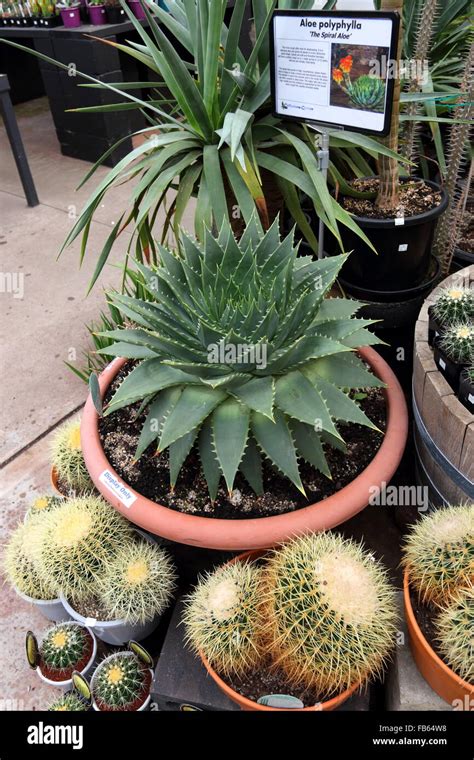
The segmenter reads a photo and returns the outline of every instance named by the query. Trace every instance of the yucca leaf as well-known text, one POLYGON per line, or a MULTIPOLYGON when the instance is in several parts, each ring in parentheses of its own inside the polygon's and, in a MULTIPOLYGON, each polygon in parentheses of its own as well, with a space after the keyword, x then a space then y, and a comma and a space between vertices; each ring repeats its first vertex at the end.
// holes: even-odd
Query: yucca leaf
POLYGON ((211 418, 211 422, 215 451, 229 491, 232 492, 235 476, 242 458, 247 440, 249 429, 250 409, 233 398, 228 398, 215 408, 211 418))
POLYGON ((208 145, 204 147, 203 158, 203 169, 205 177, 212 208, 212 213, 217 227, 220 227, 224 219, 228 219, 228 214, 225 189, 223 182, 219 152, 216 145, 208 145))
POLYGON ((301 481, 298 465, 296 449, 284 414, 277 409, 275 416, 275 421, 271 421, 265 416, 257 412, 252 412, 251 419, 251 428, 257 444, 268 458, 273 462, 283 475, 291 480, 301 493, 305 495, 304 487, 301 481))
POLYGON ((188 386, 183 391, 178 402, 164 423, 158 450, 162 451, 172 443, 188 433, 203 422, 219 403, 226 398, 226 393, 218 389, 212 389, 201 386, 188 386))

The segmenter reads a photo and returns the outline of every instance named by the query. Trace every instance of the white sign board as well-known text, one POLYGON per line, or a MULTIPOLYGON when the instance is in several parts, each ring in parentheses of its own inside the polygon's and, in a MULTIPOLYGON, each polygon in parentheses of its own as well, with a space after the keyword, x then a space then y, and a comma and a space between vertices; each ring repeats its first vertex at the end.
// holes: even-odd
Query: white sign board
POLYGON ((273 110, 277 116, 302 121, 312 121, 380 135, 389 134, 392 105, 396 52, 399 28, 399 17, 396 13, 362 12, 275 11, 271 27, 271 54, 273 110))

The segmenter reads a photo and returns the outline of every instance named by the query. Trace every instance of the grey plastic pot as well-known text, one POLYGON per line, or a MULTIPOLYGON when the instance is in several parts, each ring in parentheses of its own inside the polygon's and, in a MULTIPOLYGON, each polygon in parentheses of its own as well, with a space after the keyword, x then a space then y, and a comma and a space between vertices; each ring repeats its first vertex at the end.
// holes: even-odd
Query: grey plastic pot
MULTIPOLYGON (((144 639, 154 631, 160 622, 161 615, 156 617, 148 623, 132 625, 123 620, 102 621, 88 617, 84 617, 73 608, 68 600, 61 594, 60 599, 65 609, 73 619, 91 628, 97 637, 108 644, 119 646, 126 644, 131 640, 140 641, 144 639)), ((154 544, 158 542, 142 530, 135 531, 145 540, 154 544)))
POLYGON ((40 600, 34 599, 21 592, 15 587, 13 587, 18 596, 25 601, 35 606, 42 616, 53 622, 61 622, 70 620, 72 616, 66 610, 60 598, 49 600, 40 600))

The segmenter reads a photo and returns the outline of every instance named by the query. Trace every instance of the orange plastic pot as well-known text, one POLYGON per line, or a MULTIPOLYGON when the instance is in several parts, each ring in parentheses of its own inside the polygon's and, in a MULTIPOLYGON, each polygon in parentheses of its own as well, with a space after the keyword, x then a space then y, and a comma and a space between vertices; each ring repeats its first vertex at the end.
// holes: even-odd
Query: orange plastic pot
POLYGON ((404 574, 404 606, 409 636, 410 648, 414 659, 420 673, 431 687, 438 695, 455 709, 474 709, 474 685, 467 683, 442 661, 429 644, 423 634, 418 624, 411 604, 408 572, 404 574))
MULTIPOLYGON (((261 705, 245 697, 231 688, 214 670, 209 663, 206 657, 201 652, 200 657, 208 673, 217 685, 225 694, 230 699, 237 704, 243 711, 281 711, 285 708, 277 708, 261 705)), ((314 711, 332 711, 339 707, 359 688, 360 684, 356 683, 346 690, 337 696, 327 701, 309 707, 289 709, 287 710, 293 712, 314 711)), ((230 560, 228 564, 232 564, 249 559, 254 560, 264 555, 264 551, 253 551, 244 553, 230 560)))
MULTIPOLYGON (((330 529, 348 520, 368 505, 375 485, 383 489, 395 473, 404 451, 408 429, 408 414, 403 392, 393 372, 384 360, 373 349, 365 348, 359 351, 361 358, 368 362, 374 372, 387 386, 385 393, 387 405, 387 427, 383 442, 370 463, 353 481, 336 493, 322 501, 289 513, 269 517, 234 520, 202 517, 178 512, 156 503, 143 496, 123 481, 108 461, 101 444, 98 428, 98 416, 89 394, 81 421, 81 443, 86 466, 96 487, 115 508, 135 524, 150 532, 179 543, 208 548, 232 551, 270 547, 293 536, 330 529)), ((118 371, 126 364, 126 359, 115 359, 102 373, 99 380, 102 397, 118 371)))

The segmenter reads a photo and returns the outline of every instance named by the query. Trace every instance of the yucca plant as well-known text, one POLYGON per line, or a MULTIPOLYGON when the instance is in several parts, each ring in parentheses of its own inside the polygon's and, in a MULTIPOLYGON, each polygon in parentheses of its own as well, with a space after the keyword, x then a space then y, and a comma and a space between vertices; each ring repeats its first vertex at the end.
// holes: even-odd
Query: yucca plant
MULTIPOLYGON (((302 211, 298 191, 305 193, 314 204, 317 214, 340 242, 339 223, 349 226, 371 247, 370 243, 349 215, 329 192, 321 177, 313 131, 272 117, 270 101, 270 58, 268 29, 273 10, 278 7, 304 10, 312 7, 314 0, 252 0, 256 40, 248 57, 240 50, 239 41, 244 29, 247 0, 236 0, 229 25, 224 22, 226 0, 171 0, 166 11, 150 0, 143 3, 149 25, 146 29, 133 15, 125 2, 121 0, 122 5, 142 41, 124 44, 106 40, 106 44, 115 46, 120 53, 131 56, 149 69, 149 81, 134 83, 105 83, 77 70, 77 78, 86 80, 86 84, 118 95, 122 102, 76 109, 82 113, 142 109, 150 125, 139 133, 147 138, 112 169, 92 194, 67 237, 64 248, 82 234, 82 256, 86 250, 91 220, 110 188, 127 181, 132 181, 129 207, 119 210, 117 221, 101 253, 91 282, 92 286, 106 262, 117 236, 126 228, 131 228, 136 255, 142 260, 156 261, 156 249, 152 231, 160 208, 164 210, 168 191, 175 188, 178 192, 169 207, 163 231, 165 236, 171 224, 176 229, 192 196, 196 198, 195 233, 202 238, 205 226, 220 226, 223 220, 238 214, 247 224, 256 209, 263 226, 267 228, 272 215, 264 183, 265 172, 269 172, 269 184, 278 186, 289 210, 313 249, 317 251, 317 240, 302 211), (168 91, 171 111, 161 103, 164 87, 168 91), (176 39, 185 50, 186 61, 172 43, 176 39), (139 88, 150 94, 139 97, 139 88)), ((366 156, 383 154, 397 162, 397 154, 368 136, 341 130, 334 139, 335 149, 359 146, 366 156)), ((90 169, 82 185, 92 176, 97 168, 117 147, 118 142, 90 169)), ((67 70, 68 66, 58 63, 41 53, 28 49, 29 53, 67 70)), ((2 41, 17 47, 22 47, 6 39, 2 41)))
POLYGON ((262 493, 262 454, 304 494, 298 463, 300 457, 330 477, 322 443, 323 439, 339 445, 343 443, 336 422, 346 421, 377 429, 346 391, 351 388, 383 385, 352 352, 357 347, 379 342, 367 328, 371 321, 353 318, 360 304, 342 299, 324 300, 347 256, 342 255, 319 261, 297 255, 292 233, 280 241, 277 219, 265 236, 254 218, 238 243, 226 221, 216 239, 208 230, 202 247, 182 231, 180 255, 159 246, 161 265, 155 268, 139 267, 155 303, 111 294, 112 303, 140 327, 104 333, 117 342, 103 353, 140 360, 137 366, 124 378, 106 408, 105 415, 139 401, 149 406, 135 456, 137 460, 153 442, 159 452, 169 449, 170 479, 172 488, 190 450, 196 442, 211 499, 215 499, 221 474, 230 493, 239 469, 255 492, 262 493))

